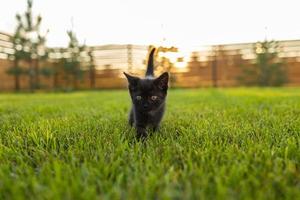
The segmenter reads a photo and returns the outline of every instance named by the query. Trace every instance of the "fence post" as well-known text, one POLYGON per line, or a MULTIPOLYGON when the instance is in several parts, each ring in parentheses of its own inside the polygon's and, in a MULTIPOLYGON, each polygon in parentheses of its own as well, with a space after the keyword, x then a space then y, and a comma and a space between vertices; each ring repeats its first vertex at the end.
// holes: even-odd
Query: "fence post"
POLYGON ((128 72, 131 72, 132 70, 132 46, 133 45, 129 44, 127 46, 127 60, 128 72))
POLYGON ((212 83, 213 87, 218 87, 217 78, 217 66, 218 68, 217 64, 218 66, 217 60, 218 52, 217 47, 214 47, 213 49, 213 53, 212 68, 212 83))

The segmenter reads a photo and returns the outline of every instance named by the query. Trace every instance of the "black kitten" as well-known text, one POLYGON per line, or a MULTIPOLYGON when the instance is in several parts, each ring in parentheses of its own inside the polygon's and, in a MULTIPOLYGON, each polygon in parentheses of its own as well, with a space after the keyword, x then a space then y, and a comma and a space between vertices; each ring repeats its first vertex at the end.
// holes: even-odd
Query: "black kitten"
POLYGON ((146 127, 151 126, 154 131, 158 128, 163 116, 165 108, 165 101, 167 94, 168 86, 168 82, 169 76, 167 72, 163 73, 157 78, 155 78, 153 73, 154 69, 154 62, 153 60, 155 49, 152 49, 149 56, 146 74, 144 78, 140 78, 124 73, 128 80, 129 86, 129 91, 132 101, 132 106, 129 117, 129 124, 136 127, 137 135, 138 138, 144 138, 147 136, 146 127))

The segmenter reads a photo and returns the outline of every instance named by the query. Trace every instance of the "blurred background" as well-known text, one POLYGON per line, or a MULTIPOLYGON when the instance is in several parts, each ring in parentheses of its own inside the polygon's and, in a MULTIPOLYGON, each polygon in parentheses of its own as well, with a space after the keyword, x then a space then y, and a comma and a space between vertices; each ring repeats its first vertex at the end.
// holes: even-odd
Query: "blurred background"
POLYGON ((0 91, 50 91, 57 90, 68 91, 82 89, 103 89, 124 88, 128 85, 122 71, 141 76, 145 73, 148 51, 154 46, 158 48, 155 58, 156 62, 155 74, 168 70, 171 74, 170 87, 190 88, 199 87, 269 86, 300 86, 300 20, 299 3, 295 0, 276 1, 266 0, 262 1, 256 0, 246 1, 230 0, 226 1, 208 0, 163 1, 155 0, 150 1, 138 0, 114 0, 106 1, 88 0, 82 1, 60 0, 2 0, 0 10, 0 91))

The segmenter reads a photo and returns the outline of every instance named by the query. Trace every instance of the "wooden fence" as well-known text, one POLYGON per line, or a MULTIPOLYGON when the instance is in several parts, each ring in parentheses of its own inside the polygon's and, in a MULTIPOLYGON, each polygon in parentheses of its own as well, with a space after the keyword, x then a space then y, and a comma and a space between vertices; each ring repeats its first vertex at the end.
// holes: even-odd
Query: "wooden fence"
MULTIPOLYGON (((197 46, 190 50, 179 49, 178 52, 159 53, 156 58, 156 72, 159 73, 166 70, 171 72, 171 85, 175 87, 209 87, 213 86, 226 87, 239 86, 240 84, 237 78, 241 73, 240 65, 252 65, 254 61, 253 47, 254 43, 245 43, 243 44, 233 44, 209 46, 197 46)), ((122 72, 125 71, 138 75, 143 75, 146 67, 146 57, 148 52, 149 46, 137 45, 106 45, 102 46, 94 46, 93 51, 94 63, 96 67, 95 78, 95 89, 108 88, 124 88, 127 84, 122 72)), ((284 60, 288 78, 287 86, 300 86, 300 40, 290 40, 288 41, 278 41, 282 51, 279 56, 284 60)), ((0 91, 9 91, 14 89, 14 77, 6 72, 13 66, 13 62, 9 59, 8 55, 13 54, 12 46, 9 34, 0 33, 0 91)), ((44 89, 53 90, 55 87, 62 88, 66 86, 66 81, 62 76, 40 77, 40 82, 44 89)), ((82 89, 90 89, 90 78, 88 68, 83 65, 84 75, 78 87, 82 89)), ((41 64, 53 67, 57 67, 58 63, 54 61, 59 57, 58 48, 53 48, 48 61, 41 64)), ((21 89, 25 90, 29 88, 29 81, 27 76, 23 75, 20 78, 20 83, 21 89)), ((27 64, 23 62, 23 66, 26 68, 27 64)))

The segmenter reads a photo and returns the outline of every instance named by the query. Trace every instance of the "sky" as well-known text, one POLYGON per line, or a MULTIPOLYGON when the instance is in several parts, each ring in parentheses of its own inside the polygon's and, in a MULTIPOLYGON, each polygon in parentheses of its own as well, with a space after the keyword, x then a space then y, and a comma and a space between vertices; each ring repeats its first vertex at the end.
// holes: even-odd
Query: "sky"
MULTIPOLYGON (((300 0, 294 0, 183 0, 75 0, 34 0, 33 5, 33 10, 34 14, 41 14, 43 18, 42 27, 42 31, 49 30, 47 41, 48 46, 55 47, 63 47, 67 45, 68 39, 66 31, 72 29, 76 32, 80 42, 90 45, 116 44, 173 45, 181 47, 189 47, 213 44, 219 44, 253 42, 267 38, 279 40, 292 39, 300 39, 300 0)), ((26 0, 1 0, 0 15, 0 31, 9 33, 13 33, 16 24, 15 17, 16 13, 25 11, 26 7, 26 0)))

